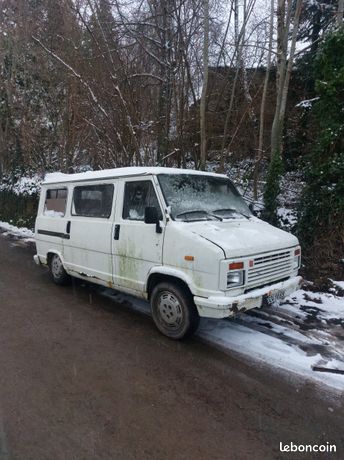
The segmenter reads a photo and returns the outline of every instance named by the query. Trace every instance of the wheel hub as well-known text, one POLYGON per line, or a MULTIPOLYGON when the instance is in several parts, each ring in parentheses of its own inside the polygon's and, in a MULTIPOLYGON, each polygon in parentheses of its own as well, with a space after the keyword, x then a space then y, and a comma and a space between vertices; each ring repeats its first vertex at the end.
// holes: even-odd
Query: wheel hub
POLYGON ((62 269, 62 263, 59 257, 58 256, 54 256, 52 262, 51 267, 53 275, 57 277, 58 277, 61 275, 62 269))
POLYGON ((180 304, 178 300, 172 293, 168 292, 161 293, 158 305, 158 308, 161 319, 170 326, 174 325, 178 325, 181 323, 183 314, 182 313, 182 309, 180 304))

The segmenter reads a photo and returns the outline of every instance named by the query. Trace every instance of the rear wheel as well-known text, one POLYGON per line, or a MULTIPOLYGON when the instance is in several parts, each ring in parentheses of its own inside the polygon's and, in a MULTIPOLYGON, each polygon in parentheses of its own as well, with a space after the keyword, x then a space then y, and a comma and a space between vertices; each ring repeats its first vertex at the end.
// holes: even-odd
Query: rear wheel
POLYGON ((53 254, 50 258, 49 265, 50 272, 52 279, 55 284, 61 285, 65 285, 69 283, 70 281, 70 277, 66 272, 63 266, 63 264, 60 258, 57 254, 53 254))
POLYGON ((168 282, 161 282, 153 289, 151 297, 151 307, 153 319, 160 332, 170 338, 178 340, 190 336, 197 330, 199 323, 199 316, 191 295, 183 288, 175 284, 168 282))

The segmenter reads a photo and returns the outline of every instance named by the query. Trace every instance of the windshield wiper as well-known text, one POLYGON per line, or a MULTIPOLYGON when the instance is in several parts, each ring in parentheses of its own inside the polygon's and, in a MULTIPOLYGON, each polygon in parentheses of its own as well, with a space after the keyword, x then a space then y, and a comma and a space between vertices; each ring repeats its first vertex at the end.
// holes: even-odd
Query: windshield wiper
POLYGON ((211 215, 215 215, 215 213, 220 212, 225 212, 236 213, 241 215, 249 219, 249 216, 248 216, 242 212, 236 209, 232 208, 225 208, 221 209, 217 209, 211 212, 214 213, 211 215))
MULTIPOLYGON (((176 216, 174 217, 179 218, 184 215, 191 214, 199 213, 203 213, 208 216, 210 216, 216 218, 216 219, 221 221, 223 220, 221 217, 207 211, 203 210, 191 210, 189 211, 185 211, 176 215, 176 216)), ((192 220, 196 220, 198 219, 194 219, 192 220)))

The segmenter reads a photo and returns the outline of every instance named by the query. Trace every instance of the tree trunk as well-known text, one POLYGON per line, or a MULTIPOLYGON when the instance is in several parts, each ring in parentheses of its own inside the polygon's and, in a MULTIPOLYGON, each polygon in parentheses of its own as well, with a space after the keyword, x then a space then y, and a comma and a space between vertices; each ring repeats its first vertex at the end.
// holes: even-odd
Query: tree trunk
POLYGON ((280 121, 280 137, 279 142, 280 152, 282 152, 282 142, 283 132, 285 117, 286 106, 290 79, 294 58, 298 28, 299 24, 299 20, 301 12, 302 0, 297 0, 296 8, 294 17, 293 26, 293 30, 289 58, 285 73, 284 85, 282 89, 282 94, 280 110, 280 115, 279 113, 280 121))
POLYGON ((209 50, 209 0, 203 0, 204 20, 204 30, 203 53, 203 83, 200 106, 200 125, 201 147, 201 154, 200 169, 205 170, 206 163, 207 157, 207 146, 206 123, 206 99, 208 80, 208 72, 209 50))
POLYGON ((277 207, 278 197, 280 190, 280 178, 282 171, 282 165, 283 133, 287 96, 289 87, 289 83, 294 57, 299 20, 301 9, 302 0, 297 0, 294 18, 293 31, 291 41, 288 64, 287 62, 288 46, 292 5, 292 0, 288 0, 287 12, 285 12, 285 4, 284 0, 278 0, 278 50, 277 73, 277 91, 276 106, 271 135, 271 157, 266 185, 264 194, 265 210, 265 217, 271 224, 277 224, 278 220, 277 215, 277 207))
POLYGON ((338 3, 337 21, 337 24, 338 28, 342 26, 343 24, 344 5, 344 0, 339 0, 338 3))
POLYGON ((160 86, 159 96, 158 117, 159 123, 157 145, 157 163, 162 163, 168 154, 170 123, 171 79, 170 57, 171 49, 171 16, 170 0, 160 0, 162 20, 161 29, 161 52, 160 59, 163 64, 161 70, 161 78, 162 82, 160 86))
MULTIPOLYGON (((243 45, 238 49, 240 49, 239 60, 239 64, 241 68, 242 76, 242 84, 245 98, 247 105, 248 116, 251 124, 253 136, 253 145, 256 146, 257 138, 257 130, 258 122, 256 114, 254 110, 252 97, 250 91, 246 68, 245 59, 244 61, 243 45)), ((246 30, 247 16, 248 14, 246 0, 244 0, 244 4, 243 9, 244 20, 242 34, 242 42, 244 46, 246 36, 246 30)))
POLYGON ((277 52, 278 56, 277 63, 277 71, 276 82, 277 88, 276 105, 271 134, 271 151, 272 155, 277 151, 281 156, 283 148, 283 131, 287 98, 289 87, 289 82, 294 58, 299 19, 301 11, 302 0, 297 0, 296 8, 294 18, 294 23, 288 62, 287 64, 288 44, 288 39, 290 28, 291 11, 292 7, 292 1, 288 0, 287 13, 285 10, 285 0, 278 0, 278 8, 277 15, 278 21, 277 52))
POLYGON ((264 129, 265 117, 265 110, 267 93, 269 81, 270 73, 271 62, 272 46, 273 35, 274 17, 274 0, 271 0, 270 22, 269 29, 269 39, 267 60, 265 77, 262 96, 260 111, 259 139, 258 144, 258 148, 256 152, 256 156, 254 170, 253 186, 254 198, 256 201, 258 198, 258 186, 259 170, 260 164, 263 154, 264 129))

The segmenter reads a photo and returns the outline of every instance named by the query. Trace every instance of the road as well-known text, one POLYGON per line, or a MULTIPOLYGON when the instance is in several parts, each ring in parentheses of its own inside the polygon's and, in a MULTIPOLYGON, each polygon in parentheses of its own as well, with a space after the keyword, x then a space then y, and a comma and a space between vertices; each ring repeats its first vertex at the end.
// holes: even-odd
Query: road
POLYGON ((344 424, 343 397, 338 395, 328 400, 309 384, 297 383, 253 366, 195 339, 176 343, 159 334, 150 318, 107 299, 91 286, 76 283, 64 288, 53 285, 46 270, 33 264, 34 249, 0 235, 0 460, 125 459, 212 459, 251 459, 318 458, 314 455, 286 454, 279 451, 280 443, 312 444, 335 443, 338 453, 319 456, 319 458, 344 458, 343 428, 344 424))

